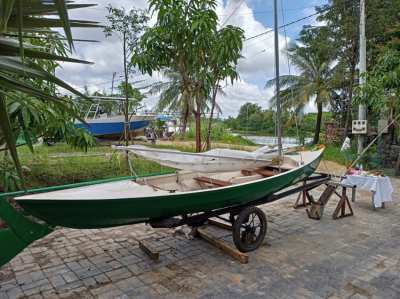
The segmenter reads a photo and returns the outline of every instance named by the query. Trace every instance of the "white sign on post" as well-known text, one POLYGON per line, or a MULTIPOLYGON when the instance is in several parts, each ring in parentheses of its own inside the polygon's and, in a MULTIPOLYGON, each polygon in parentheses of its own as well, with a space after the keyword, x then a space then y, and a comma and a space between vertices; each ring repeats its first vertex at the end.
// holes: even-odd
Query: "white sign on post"
POLYGON ((367 134, 367 120, 353 120, 352 125, 352 133, 355 134, 367 134))

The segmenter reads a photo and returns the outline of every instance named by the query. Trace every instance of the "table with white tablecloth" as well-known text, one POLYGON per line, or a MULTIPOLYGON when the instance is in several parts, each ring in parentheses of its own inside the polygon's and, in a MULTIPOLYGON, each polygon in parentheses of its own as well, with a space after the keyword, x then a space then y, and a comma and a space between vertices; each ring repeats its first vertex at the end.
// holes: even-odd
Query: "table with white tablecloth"
POLYGON ((346 175, 344 179, 340 182, 344 185, 355 186, 360 189, 372 192, 373 194, 373 204, 375 208, 380 208, 386 202, 392 201, 392 197, 393 189, 390 179, 386 176, 359 175, 346 175))

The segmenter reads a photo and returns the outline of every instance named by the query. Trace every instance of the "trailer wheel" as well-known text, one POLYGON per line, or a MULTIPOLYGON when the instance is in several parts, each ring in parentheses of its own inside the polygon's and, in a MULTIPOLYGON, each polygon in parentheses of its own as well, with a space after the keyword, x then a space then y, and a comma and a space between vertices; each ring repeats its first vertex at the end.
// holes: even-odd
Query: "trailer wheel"
POLYGON ((248 252, 256 250, 262 243, 265 237, 267 229, 267 222, 266 217, 263 211, 256 207, 252 206, 244 209, 239 213, 233 225, 233 239, 234 243, 238 250, 242 252, 248 252))

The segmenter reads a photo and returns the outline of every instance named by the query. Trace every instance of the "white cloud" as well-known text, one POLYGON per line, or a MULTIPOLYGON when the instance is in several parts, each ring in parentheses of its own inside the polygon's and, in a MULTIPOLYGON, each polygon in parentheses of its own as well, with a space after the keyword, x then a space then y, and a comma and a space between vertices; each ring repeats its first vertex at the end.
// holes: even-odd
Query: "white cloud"
POLYGON ((235 116, 238 114, 240 106, 247 102, 256 103, 265 109, 268 107, 268 100, 272 97, 273 93, 273 89, 260 89, 257 85, 241 80, 240 80, 231 85, 228 86, 223 89, 224 94, 218 94, 217 100, 223 112, 223 117, 231 116, 235 116))
MULTIPOLYGON (((272 95, 272 89, 264 90, 263 86, 268 79, 274 76, 274 36, 272 32, 259 38, 244 42, 243 57, 239 62, 238 69, 241 80, 236 82, 231 86, 225 88, 226 96, 219 96, 219 103, 223 110, 223 116, 236 115, 241 105, 248 101, 256 102, 265 109, 268 105, 268 101, 272 95)), ((91 91, 96 90, 110 89, 112 73, 117 72, 117 80, 122 72, 122 60, 121 45, 118 37, 105 38, 101 29, 74 29, 74 38, 95 39, 101 43, 76 43, 76 56, 82 59, 94 62, 94 65, 62 64, 63 68, 56 72, 59 76, 80 90, 87 85, 91 91)), ((226 19, 231 15, 226 23, 241 27, 245 32, 246 37, 254 36, 271 29, 256 20, 252 10, 245 1, 237 0, 228 0, 224 5, 223 0, 219 0, 217 12, 221 19, 221 23, 225 23, 226 19)), ((100 0, 97 7, 71 11, 71 18, 94 20, 105 23, 106 7, 109 3, 117 7, 123 7, 128 10, 134 7, 143 9, 147 9, 147 1, 143 0, 130 1, 126 0, 121 1, 113 0, 100 0)), ((285 38, 280 34, 279 39, 279 46, 281 53, 280 65, 281 73, 287 72, 287 61, 282 51, 285 47, 285 38)), ((160 80, 160 75, 156 78, 147 76, 137 75, 132 79, 145 78, 149 82, 160 80)), ((147 100, 148 105, 154 105, 158 98, 153 96, 147 100)), ((153 18, 150 23, 155 23, 153 18)))
MULTIPOLYGON (((274 70, 274 36, 273 31, 261 36, 261 37, 245 41, 242 54, 243 58, 239 63, 238 68, 241 74, 245 77, 250 74, 256 74, 259 76, 269 77, 273 76, 274 70)), ((220 15, 222 15, 221 20, 223 24, 229 24, 241 27, 245 32, 246 39, 247 38, 272 30, 271 28, 265 27, 261 22, 257 21, 253 13, 253 10, 244 2, 240 0, 228 1, 230 2, 223 8, 221 1, 219 7, 220 15)), ((280 62, 280 66, 283 71, 286 71, 287 67, 283 52, 286 47, 286 43, 285 36, 279 35, 278 43, 281 56, 280 62)), ((291 42, 288 37, 287 42, 291 42)))

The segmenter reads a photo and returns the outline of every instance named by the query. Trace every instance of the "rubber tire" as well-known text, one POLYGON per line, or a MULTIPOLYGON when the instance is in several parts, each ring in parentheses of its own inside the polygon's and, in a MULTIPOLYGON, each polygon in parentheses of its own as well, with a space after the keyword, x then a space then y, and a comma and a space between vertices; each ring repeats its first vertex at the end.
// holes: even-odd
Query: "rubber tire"
POLYGON ((233 225, 232 231, 233 239, 235 245, 239 251, 244 252, 250 252, 255 250, 260 247, 264 240, 266 235, 267 229, 267 221, 265 213, 260 209, 254 206, 252 206, 243 209, 238 215, 233 225), (254 213, 257 215, 260 221, 260 233, 258 239, 254 244, 244 244, 241 239, 240 231, 242 223, 248 221, 249 216, 254 213))

